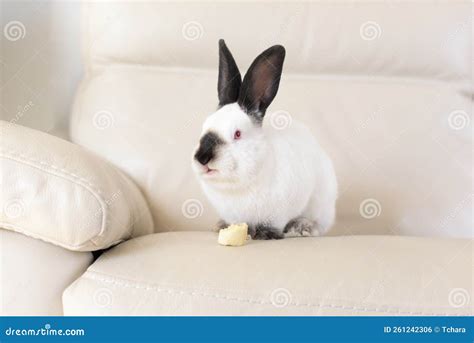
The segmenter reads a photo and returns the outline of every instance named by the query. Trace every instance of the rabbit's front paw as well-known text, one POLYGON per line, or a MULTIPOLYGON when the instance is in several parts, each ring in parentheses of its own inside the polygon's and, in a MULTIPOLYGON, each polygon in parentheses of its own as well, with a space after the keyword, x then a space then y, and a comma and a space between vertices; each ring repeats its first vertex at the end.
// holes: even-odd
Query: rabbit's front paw
POLYGON ((267 240, 278 239, 282 239, 284 238, 283 234, 276 229, 270 226, 260 225, 258 225, 250 229, 250 234, 253 240, 267 240))
POLYGON ((316 222, 303 217, 299 217, 289 221, 285 227, 283 232, 285 237, 318 236, 319 234, 317 227, 316 222))

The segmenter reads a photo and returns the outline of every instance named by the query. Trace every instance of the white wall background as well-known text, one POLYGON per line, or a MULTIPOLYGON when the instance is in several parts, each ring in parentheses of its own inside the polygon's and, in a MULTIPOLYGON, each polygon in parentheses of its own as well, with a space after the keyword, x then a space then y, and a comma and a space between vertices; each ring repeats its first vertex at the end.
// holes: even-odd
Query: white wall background
POLYGON ((80 1, 61 1, 57 0, 43 1, 1 0, 0 15, 1 38, 0 43, 0 119, 8 121, 61 135, 67 132, 68 119, 74 94, 82 73, 80 54, 80 1))

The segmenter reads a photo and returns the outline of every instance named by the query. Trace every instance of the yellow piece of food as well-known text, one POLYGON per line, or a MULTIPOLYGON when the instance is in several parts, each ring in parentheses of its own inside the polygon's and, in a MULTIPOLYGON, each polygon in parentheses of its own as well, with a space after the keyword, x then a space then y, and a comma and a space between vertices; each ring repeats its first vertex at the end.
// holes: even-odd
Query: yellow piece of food
POLYGON ((219 245, 231 246, 241 246, 246 243, 248 232, 248 226, 245 222, 241 224, 233 224, 226 228, 219 231, 218 240, 219 245))

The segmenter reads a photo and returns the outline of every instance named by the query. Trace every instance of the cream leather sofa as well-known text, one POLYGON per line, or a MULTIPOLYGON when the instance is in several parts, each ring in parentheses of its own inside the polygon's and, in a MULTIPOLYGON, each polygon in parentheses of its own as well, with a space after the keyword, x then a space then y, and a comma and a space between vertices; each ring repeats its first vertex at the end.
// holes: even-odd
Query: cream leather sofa
POLYGON ((0 219, 2 315, 349 315, 472 315, 473 284, 472 151, 472 63, 471 4, 467 2, 291 2, 285 3, 253 2, 239 3, 195 3, 123 2, 85 3, 83 17, 83 58, 86 71, 71 113, 70 142, 4 121, 1 126, 1 215, 0 219), (191 153, 199 137, 201 122, 217 106, 217 40, 224 37, 242 71, 258 53, 273 44, 283 44, 288 52, 279 93, 266 115, 265 124, 284 130, 294 118, 307 123, 333 160, 339 181, 338 221, 328 237, 297 238, 274 241, 252 241, 242 248, 219 247, 213 227, 218 217, 201 192, 190 168, 191 153), (114 246, 93 262, 92 252, 114 246))

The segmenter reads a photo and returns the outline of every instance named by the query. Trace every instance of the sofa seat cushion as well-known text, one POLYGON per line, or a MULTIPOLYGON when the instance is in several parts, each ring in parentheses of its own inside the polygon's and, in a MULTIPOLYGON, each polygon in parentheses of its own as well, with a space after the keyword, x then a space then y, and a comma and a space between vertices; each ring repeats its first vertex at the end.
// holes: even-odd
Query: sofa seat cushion
POLYGON ((62 315, 62 301, 61 297, 64 289, 83 273, 92 262, 93 257, 91 252, 73 252, 57 246, 17 233, 6 230, 0 229, 0 316, 31 316, 62 315))
POLYGON ((150 235, 127 241, 104 254, 77 280, 63 294, 64 311, 66 315, 467 315, 472 314, 469 303, 472 293, 472 240, 444 239, 386 236, 359 236, 312 238, 297 238, 274 241, 252 241, 240 248, 218 246, 216 232, 170 232, 150 235))

